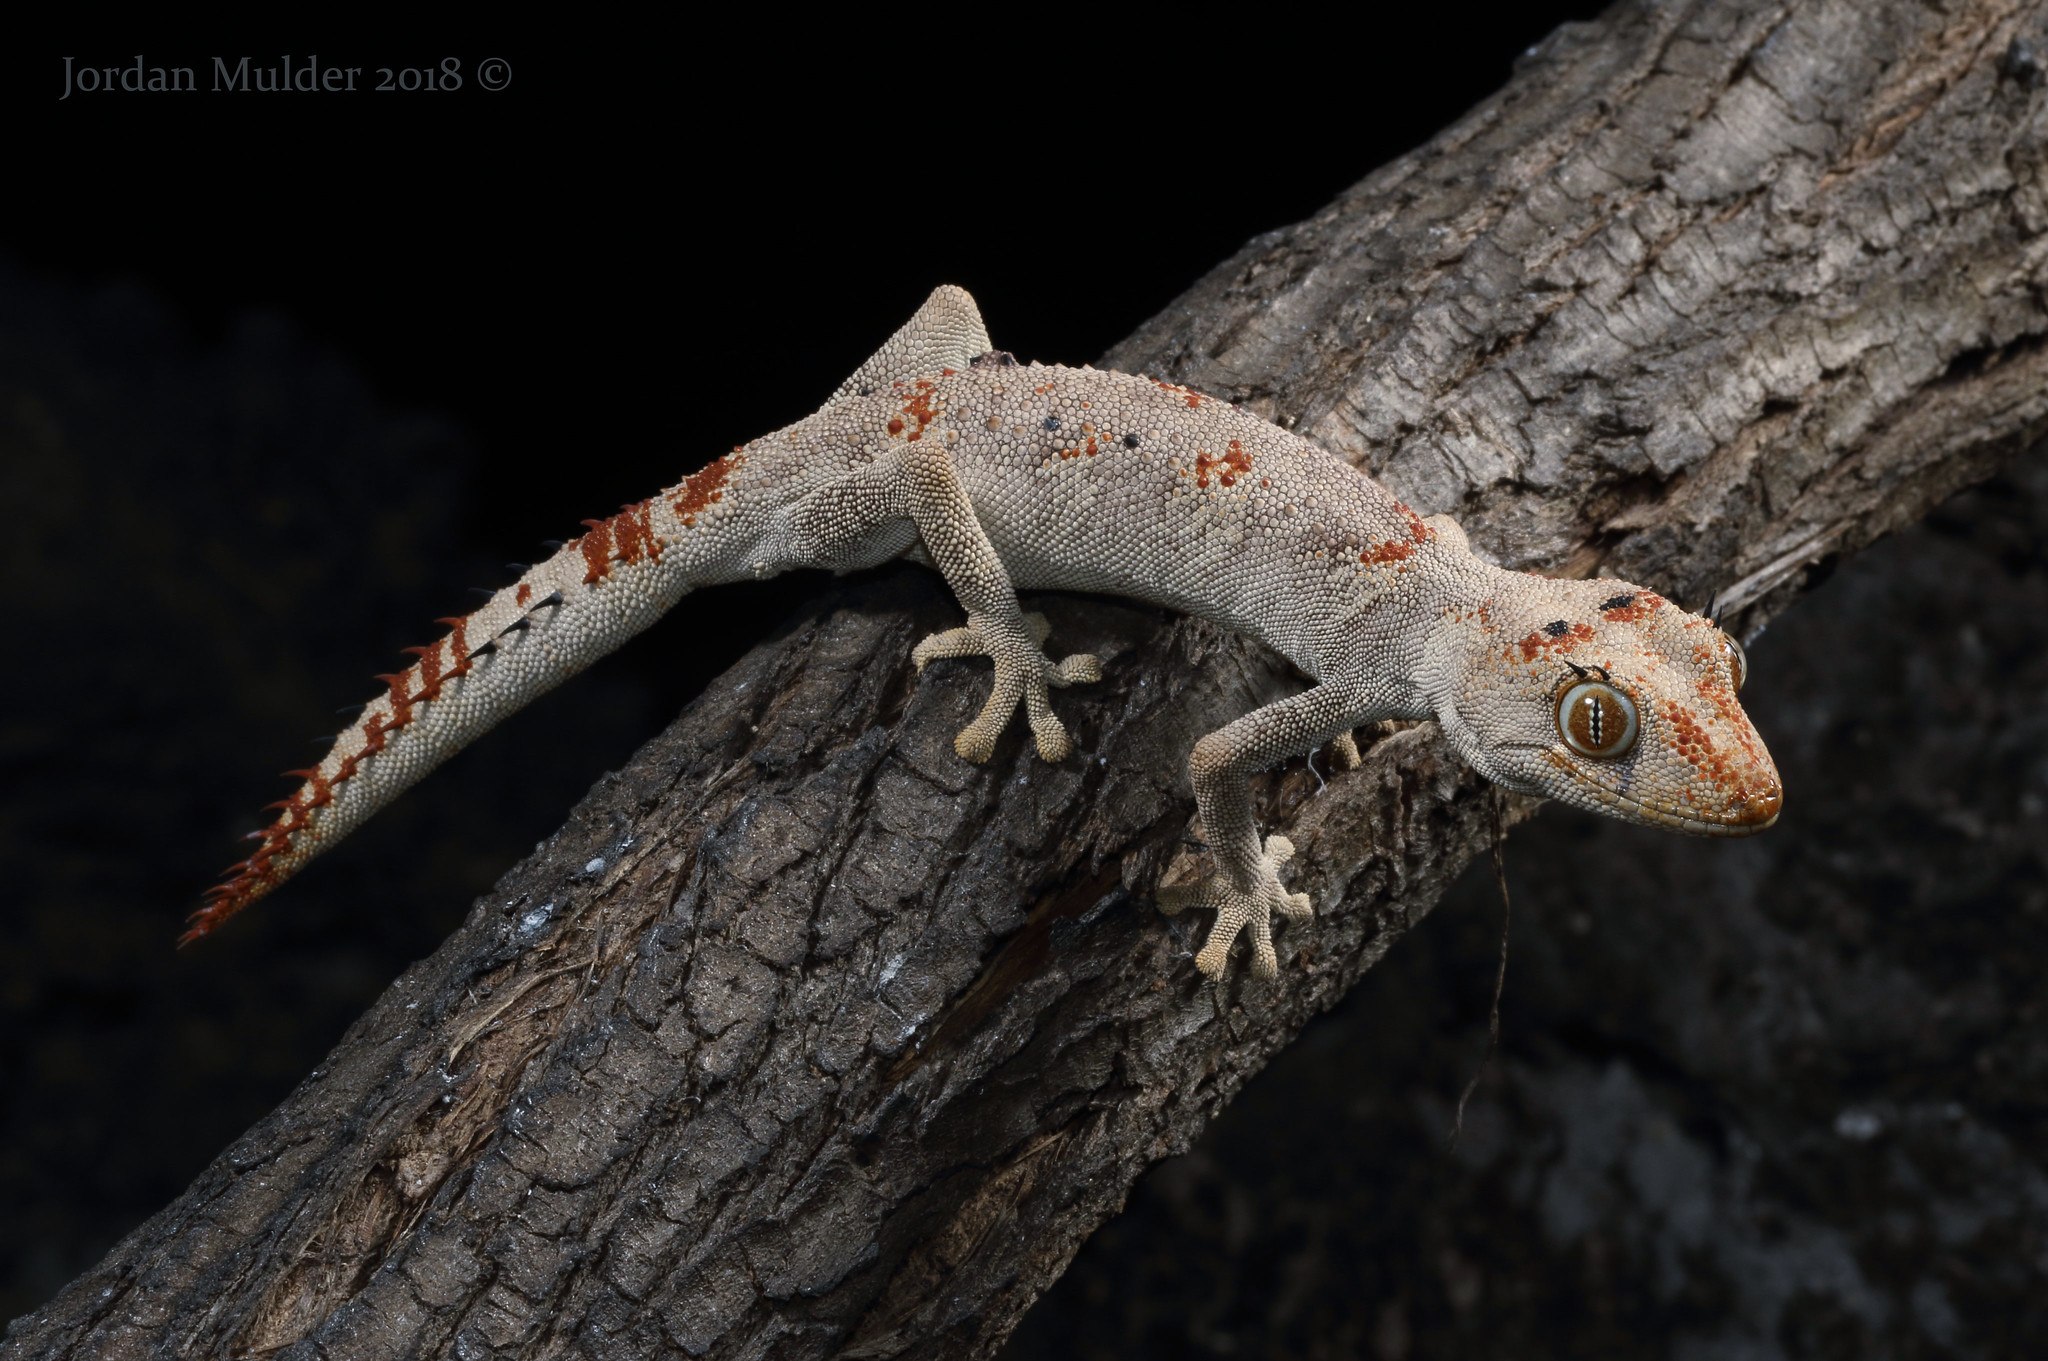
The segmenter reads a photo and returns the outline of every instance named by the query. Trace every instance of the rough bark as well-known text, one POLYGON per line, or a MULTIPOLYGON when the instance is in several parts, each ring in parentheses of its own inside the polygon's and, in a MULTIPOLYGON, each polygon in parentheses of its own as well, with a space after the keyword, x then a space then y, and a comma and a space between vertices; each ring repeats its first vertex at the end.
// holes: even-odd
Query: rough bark
MULTIPOLYGON (((1188 963, 1200 926, 1159 919, 1147 895, 1190 856, 1185 755, 1195 736, 1292 683, 1272 659, 1207 627, 1098 599, 1047 602, 1061 646, 1103 655, 1110 680, 1060 699, 1085 755, 1047 768, 1013 732, 988 769, 965 768, 949 750, 987 681, 963 663, 911 678, 910 645, 954 613, 937 582, 904 570, 847 586, 731 671, 491 893, 442 949, 401 978, 302 1087, 93 1270, 10 1331, 4 1356, 850 1355, 987 1356, 1149 1163, 1186 1145, 1252 1073, 1377 960, 1487 840, 1491 798, 1424 725, 1385 735, 1325 790, 1297 763, 1262 786, 1266 821, 1302 848, 1292 877, 1318 901, 1318 921, 1283 933, 1280 982, 1204 985, 1188 963)), ((1234 398, 1354 459, 1425 512, 1452 511, 1503 564, 1630 577, 1691 603, 1717 592, 1751 628, 1788 606, 1820 571, 2048 434, 2044 21, 2040 5, 1843 3, 1625 5, 1547 40, 1501 93, 1429 145, 1373 175, 1310 221, 1255 241, 1107 358, 1234 398)))

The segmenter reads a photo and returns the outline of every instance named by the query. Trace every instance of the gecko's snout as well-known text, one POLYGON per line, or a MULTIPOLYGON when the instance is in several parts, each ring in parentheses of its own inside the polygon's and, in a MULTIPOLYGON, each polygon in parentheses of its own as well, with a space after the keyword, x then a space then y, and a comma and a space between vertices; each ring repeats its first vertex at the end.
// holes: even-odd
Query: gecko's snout
POLYGON ((1736 807, 1732 824, 1746 831, 1760 831, 1770 826, 1777 820, 1783 804, 1782 788, 1774 781, 1759 789, 1745 794, 1736 807))

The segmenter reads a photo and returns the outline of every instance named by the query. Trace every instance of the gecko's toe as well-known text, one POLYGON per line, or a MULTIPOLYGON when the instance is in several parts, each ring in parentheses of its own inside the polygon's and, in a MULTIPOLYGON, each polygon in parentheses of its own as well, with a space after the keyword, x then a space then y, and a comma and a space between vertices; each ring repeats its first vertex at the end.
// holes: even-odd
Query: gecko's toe
POLYGON ((1073 752, 1073 743, 1064 726, 1056 716, 1048 715, 1046 719, 1031 724, 1037 753, 1042 759, 1050 763, 1056 763, 1064 760, 1073 752))
POLYGON ((944 658, 986 655, 986 646, 972 627, 961 627, 929 634, 913 648, 912 659, 915 669, 920 672, 932 661, 944 658))
POLYGON ((1091 684, 1101 681, 1103 673, 1099 660, 1091 654, 1072 654, 1048 670, 1049 684, 1062 688, 1073 684, 1091 684))

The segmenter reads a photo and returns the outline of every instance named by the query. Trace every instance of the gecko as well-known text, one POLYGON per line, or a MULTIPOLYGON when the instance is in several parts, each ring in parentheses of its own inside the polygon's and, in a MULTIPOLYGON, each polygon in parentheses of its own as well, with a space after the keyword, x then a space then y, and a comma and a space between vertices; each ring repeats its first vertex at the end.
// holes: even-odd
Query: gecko
POLYGON ((731 450, 657 495, 599 521, 467 615, 395 673, 315 767, 285 773, 300 783, 192 917, 180 944, 199 938, 271 891, 474 738, 650 625, 692 590, 809 567, 847 573, 906 557, 940 572, 967 618, 914 647, 917 671, 939 658, 988 658, 994 674, 986 704, 954 740, 959 758, 984 764, 1021 705, 1039 758, 1058 763, 1075 749, 1049 693, 1102 677, 1093 655, 1048 656, 1046 620, 1021 608, 1019 590, 1070 590, 1118 595, 1210 620, 1267 646, 1297 667, 1310 685, 1199 738, 1188 761, 1198 818, 1215 867, 1205 879, 1156 892, 1162 910, 1214 912, 1196 968, 1220 979, 1243 935, 1257 976, 1277 974, 1273 920, 1306 921, 1312 905, 1280 875, 1294 848, 1283 835, 1259 836, 1248 782, 1254 772, 1329 744, 1340 766, 1358 763, 1354 730, 1386 720, 1434 719, 1457 755, 1498 785, 1641 823, 1707 836, 1751 834, 1775 823, 1784 797, 1773 760, 1737 698, 1749 665, 1740 643, 1711 620, 1626 581, 1554 579, 1500 568, 1477 556, 1452 518, 1421 515, 1344 459, 1235 405, 1175 383, 1106 370, 1021 363, 995 348, 968 292, 944 285, 808 418, 731 450))

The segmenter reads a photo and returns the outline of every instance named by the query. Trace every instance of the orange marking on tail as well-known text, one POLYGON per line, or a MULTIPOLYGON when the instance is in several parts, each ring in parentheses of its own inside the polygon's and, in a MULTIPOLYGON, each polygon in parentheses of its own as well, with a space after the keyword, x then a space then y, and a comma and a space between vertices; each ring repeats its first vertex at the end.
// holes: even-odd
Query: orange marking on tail
MULTIPOLYGON (((287 777, 303 779, 313 787, 313 795, 306 805, 307 810, 327 805, 331 800, 331 783, 315 768, 281 772, 287 777)), ((302 789, 288 803, 296 812, 298 799, 304 794, 302 789)))
POLYGON ((528 603, 532 594, 532 587, 528 584, 521 581, 515 592, 515 602, 522 607, 528 603))
POLYGON ((388 728, 393 731, 403 727, 411 720, 412 698, 406 694, 405 681, 409 672, 381 674, 373 678, 386 683, 389 690, 391 713, 388 728))
POLYGON ((651 516, 652 499, 625 505, 614 519, 617 529, 620 555, 627 563, 636 563, 644 556, 654 563, 659 563, 663 543, 653 528, 651 516))
POLYGON ((276 882, 270 871, 267 856, 260 859, 253 857, 232 878, 207 890, 204 905, 189 915, 186 928, 177 939, 178 948, 182 948, 206 936, 274 887, 276 882))
POLYGON ((449 639, 449 644, 455 660, 449 674, 454 677, 466 676, 472 669, 472 660, 466 640, 466 619, 457 619, 452 622, 452 629, 449 639))
POLYGON ((723 456, 686 478, 679 488, 671 507, 686 526, 693 526, 697 515, 722 500, 723 488, 734 470, 744 459, 736 447, 734 453, 723 456))
POLYGON ((445 640, 438 640, 425 648, 407 648, 402 650, 419 656, 420 660, 415 669, 419 670, 421 681, 420 689, 412 696, 412 703, 423 703, 438 698, 442 682, 446 677, 441 671, 441 655, 445 640))
POLYGON ((616 514, 603 521, 587 519, 582 522, 590 531, 579 541, 586 566, 585 584, 595 584, 609 574, 613 557, 630 565, 646 557, 658 563, 663 544, 652 527, 650 500, 625 506, 616 514))
POLYGON ((450 655, 448 668, 441 676, 442 681, 467 675, 473 667, 466 639, 467 617, 442 617, 433 622, 450 627, 451 632, 446 641, 450 655))
POLYGON ((578 542, 586 567, 585 584, 596 584, 608 574, 611 554, 611 532, 607 521, 586 519, 581 522, 590 530, 578 542))

